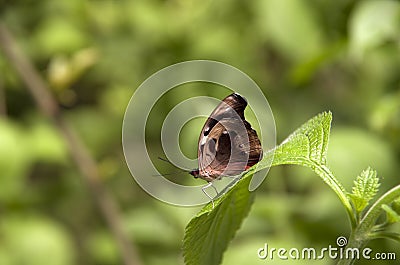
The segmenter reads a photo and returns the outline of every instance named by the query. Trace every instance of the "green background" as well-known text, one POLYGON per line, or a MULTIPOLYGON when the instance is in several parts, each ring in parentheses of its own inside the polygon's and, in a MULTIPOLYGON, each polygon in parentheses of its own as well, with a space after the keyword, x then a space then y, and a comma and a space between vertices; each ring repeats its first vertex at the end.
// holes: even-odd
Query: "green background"
MULTIPOLYGON (((182 264, 181 249, 184 226, 200 208, 180 208, 157 201, 140 189, 131 177, 124 160, 121 143, 121 128, 125 107, 137 87, 153 73, 169 65, 187 60, 206 59, 224 62, 244 71, 261 87, 269 102, 275 117, 278 143, 308 119, 320 112, 330 110, 334 114, 327 162, 337 177, 349 191, 356 176, 368 166, 375 168, 382 183, 379 195, 399 182, 400 140, 400 2, 387 0, 373 1, 274 0, 242 1, 225 0, 215 1, 174 0, 98 1, 59 0, 29 1, 0 1, 0 18, 14 35, 19 45, 46 81, 62 107, 63 115, 89 149, 98 164, 102 181, 120 208, 126 233, 135 245, 144 264, 182 264)), ((65 141, 51 122, 42 115, 20 78, 4 55, 0 51, 0 107, 0 264, 122 264, 118 247, 104 219, 95 206, 94 200, 75 165, 70 159, 65 141)), ((350 226, 344 209, 332 191, 311 170, 293 166, 271 168, 267 178, 259 189, 252 210, 224 256, 224 264, 264 264, 269 261, 257 259, 257 249, 264 246, 292 248, 335 246, 337 236, 348 236, 350 226)), ((149 151, 155 157, 162 154, 159 138, 163 115, 183 99, 198 95, 208 95, 222 98, 229 93, 226 89, 194 85, 174 89, 160 101, 146 129, 149 151)), ((183 152, 194 159, 201 121, 182 131, 180 141, 183 152)), ((400 259, 399 244, 386 240, 376 240, 367 245, 375 251, 395 252, 400 259)), ((179 182, 196 183, 190 175, 179 174, 170 178, 179 182)), ((333 264, 331 260, 296 261, 296 264, 333 264)), ((160 172, 175 172, 174 168, 157 160, 160 172)), ((395 264, 394 261, 373 261, 377 264, 395 264)), ((285 261, 273 260, 274 265, 285 261)))

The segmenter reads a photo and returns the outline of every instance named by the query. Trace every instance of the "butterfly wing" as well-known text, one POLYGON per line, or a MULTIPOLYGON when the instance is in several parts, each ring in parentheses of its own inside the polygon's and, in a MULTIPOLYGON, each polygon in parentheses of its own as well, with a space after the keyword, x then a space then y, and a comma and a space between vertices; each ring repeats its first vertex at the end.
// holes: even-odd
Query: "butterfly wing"
POLYGON ((211 181, 221 176, 227 176, 238 175, 249 167, 257 163, 262 157, 262 150, 260 141, 255 130, 251 128, 251 125, 245 120, 244 113, 247 103, 245 99, 239 95, 234 93, 225 98, 216 108, 205 123, 200 136, 198 149, 199 169, 199 177, 209 181, 211 181))

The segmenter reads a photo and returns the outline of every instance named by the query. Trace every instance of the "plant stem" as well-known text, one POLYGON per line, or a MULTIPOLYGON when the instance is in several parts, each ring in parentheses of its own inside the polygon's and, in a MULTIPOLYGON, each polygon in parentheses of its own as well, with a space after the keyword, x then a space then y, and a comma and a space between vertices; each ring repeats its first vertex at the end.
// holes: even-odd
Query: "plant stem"
POLYGON ((378 218, 382 211, 382 205, 391 203, 400 196, 400 185, 397 185, 388 191, 377 200, 369 209, 361 220, 359 226, 362 231, 367 231, 371 229, 375 223, 376 219, 378 218))
MULTIPOLYGON (((350 236, 348 243, 345 248, 344 251, 344 253, 348 253, 346 251, 350 249, 357 249, 360 251, 363 246, 368 242, 368 239, 366 238, 361 238, 357 236, 358 234, 355 229, 352 234, 350 236)), ((355 259, 352 255, 352 258, 348 258, 347 259, 346 254, 343 254, 346 256, 342 259, 340 259, 337 263, 337 265, 350 265, 354 263, 355 259)), ((360 259, 362 259, 362 257, 360 254, 360 259)))
MULTIPOLYGON (((285 164, 290 164, 304 166, 311 168, 316 174, 320 176, 325 183, 335 192, 344 206, 350 220, 352 229, 354 229, 357 225, 357 218, 353 210, 353 208, 347 196, 347 192, 337 179, 335 178, 333 174, 327 166, 323 164, 319 164, 311 160, 300 157, 296 157, 296 159, 282 160, 277 161, 273 160, 271 166, 275 166, 285 164)), ((273 152, 267 152, 268 158, 273 159, 274 155, 273 152)), ((262 164, 260 168, 261 169, 265 167, 265 164, 262 164)), ((268 161, 270 160, 263 159, 263 161, 268 161)), ((258 166, 256 170, 259 170, 258 166)))
MULTIPOLYGON (((391 239, 399 240, 400 238, 399 234, 395 234, 385 233, 381 232, 377 233, 372 232, 377 219, 381 213, 383 204, 389 204, 395 200, 396 198, 400 197, 400 185, 393 188, 380 197, 370 208, 361 220, 358 226, 353 231, 350 237, 347 245, 345 250, 352 248, 356 248, 361 249, 361 247, 365 246, 369 240, 375 238, 379 235, 387 237, 392 236, 391 239)), ((336 264, 341 265, 348 265, 354 263, 354 259, 342 259, 336 264)))
POLYGON ((315 165, 315 167, 314 171, 323 178, 323 179, 331 188, 337 195, 345 207, 347 213, 350 220, 352 229, 354 229, 357 225, 357 219, 354 213, 353 208, 346 194, 346 192, 342 185, 339 182, 334 176, 333 174, 327 166, 323 165, 315 165))

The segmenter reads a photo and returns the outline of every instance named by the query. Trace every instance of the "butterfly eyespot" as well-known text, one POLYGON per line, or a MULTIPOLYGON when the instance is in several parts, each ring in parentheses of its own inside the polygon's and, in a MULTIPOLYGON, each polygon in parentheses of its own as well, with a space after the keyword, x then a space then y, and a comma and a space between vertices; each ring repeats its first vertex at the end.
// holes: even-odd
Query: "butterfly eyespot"
POLYGON ((208 137, 206 135, 204 138, 203 136, 200 142, 200 145, 203 146, 204 146, 204 145, 207 141, 208 137))
POLYGON ((216 145, 217 139, 211 138, 211 141, 209 141, 208 148, 209 151, 213 154, 217 153, 216 152, 216 145))

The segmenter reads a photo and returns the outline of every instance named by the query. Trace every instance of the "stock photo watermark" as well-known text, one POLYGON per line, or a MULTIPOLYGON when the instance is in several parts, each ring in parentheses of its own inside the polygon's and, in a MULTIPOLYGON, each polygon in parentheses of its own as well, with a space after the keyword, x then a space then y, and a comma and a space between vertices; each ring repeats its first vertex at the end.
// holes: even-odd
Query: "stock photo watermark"
MULTIPOLYGON (((262 91, 250 77, 235 67, 220 62, 204 60, 197 60, 183 62, 169 66, 155 73, 144 81, 134 92, 126 109, 123 123, 122 134, 123 149, 126 161, 131 174, 140 187, 153 197, 167 203, 182 206, 194 206, 208 203, 211 199, 206 196, 202 189, 206 184, 203 180, 199 180, 199 186, 187 186, 173 182, 162 176, 162 172, 159 172, 150 157, 146 137, 146 126, 152 126, 148 124, 149 115, 158 101, 169 91, 178 86, 195 82, 211 83, 229 90, 246 99, 246 106, 253 112, 260 129, 257 133, 264 149, 273 149, 276 143, 274 118, 268 102, 262 91)), ((184 100, 172 108, 162 124, 161 137, 162 153, 170 163, 188 173, 189 179, 189 173, 198 172, 189 167, 197 162, 184 155, 179 145, 179 135, 186 123, 198 117, 208 117, 213 109, 194 108, 194 106, 210 105, 210 101, 215 106, 221 103, 221 98, 215 98, 208 96, 196 96, 184 100)), ((266 176, 268 169, 254 173, 249 187, 250 191, 255 190, 262 182, 266 176)), ((204 137, 203 142, 210 141, 210 138, 204 137)), ((234 182, 228 178, 223 178, 228 181, 234 182)), ((245 125, 247 121, 240 120, 245 125)), ((196 91, 200 94, 204 91, 196 91)), ((212 149, 212 145, 207 146, 212 149)))
POLYGON ((346 248, 347 242, 347 238, 343 236, 339 236, 336 241, 336 246, 329 245, 318 249, 313 247, 297 248, 281 248, 270 247, 266 242, 263 247, 257 250, 257 255, 260 260, 274 260, 278 259, 283 260, 317 260, 330 259, 335 260, 340 259, 363 260, 397 260, 396 253, 392 252, 374 252, 373 249, 367 247, 359 249, 360 248, 346 248))

